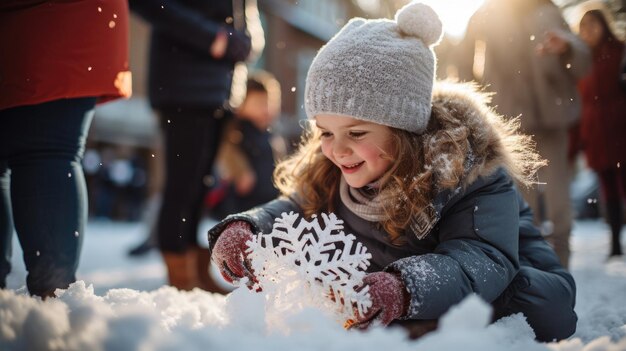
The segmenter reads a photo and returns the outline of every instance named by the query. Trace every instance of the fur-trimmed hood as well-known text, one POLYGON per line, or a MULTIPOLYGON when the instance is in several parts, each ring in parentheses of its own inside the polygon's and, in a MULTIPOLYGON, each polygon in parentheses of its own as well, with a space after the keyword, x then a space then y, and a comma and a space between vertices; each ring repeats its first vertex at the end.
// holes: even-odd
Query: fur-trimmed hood
POLYGON ((475 85, 466 83, 455 83, 443 81, 435 84, 432 101, 433 105, 431 119, 427 129, 422 136, 425 159, 425 169, 432 170, 436 187, 441 190, 460 186, 465 187, 481 176, 488 176, 499 168, 505 168, 514 179, 523 184, 528 184, 537 169, 545 164, 534 150, 532 139, 528 136, 519 133, 519 121, 515 118, 507 119, 497 114, 493 108, 489 107, 490 95, 478 91, 475 85))
POLYGON ((433 93, 431 117, 426 131, 415 139, 420 150, 417 155, 420 166, 415 175, 410 178, 401 179, 402 183, 387 188, 386 192, 380 195, 389 198, 399 198, 402 203, 398 206, 395 202, 381 201, 389 218, 382 224, 393 240, 402 240, 401 229, 408 229, 416 236, 421 239, 427 236, 438 221, 445 206, 454 198, 463 197, 468 188, 482 184, 481 180, 504 170, 511 178, 524 185, 528 185, 536 171, 544 163, 533 149, 531 138, 519 133, 519 121, 515 119, 505 119, 489 107, 489 95, 477 91, 475 85, 446 82, 437 82, 433 93), (397 223, 403 224, 399 229, 397 223))

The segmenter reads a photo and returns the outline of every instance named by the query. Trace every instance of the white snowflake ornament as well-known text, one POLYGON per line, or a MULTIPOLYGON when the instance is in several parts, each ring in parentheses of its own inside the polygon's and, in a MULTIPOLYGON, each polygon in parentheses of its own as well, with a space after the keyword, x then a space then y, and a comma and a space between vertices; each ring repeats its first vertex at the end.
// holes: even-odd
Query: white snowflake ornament
POLYGON ((355 240, 355 235, 343 233, 343 221, 334 214, 322 213, 320 217, 314 215, 309 223, 295 212, 281 214, 274 222, 272 233, 256 235, 249 243, 248 253, 259 284, 268 297, 269 308, 277 313, 285 312, 306 307, 315 307, 327 311, 331 311, 338 321, 353 319, 355 310, 362 315, 371 305, 368 286, 363 288, 362 281, 372 255, 367 252, 367 248, 355 240))

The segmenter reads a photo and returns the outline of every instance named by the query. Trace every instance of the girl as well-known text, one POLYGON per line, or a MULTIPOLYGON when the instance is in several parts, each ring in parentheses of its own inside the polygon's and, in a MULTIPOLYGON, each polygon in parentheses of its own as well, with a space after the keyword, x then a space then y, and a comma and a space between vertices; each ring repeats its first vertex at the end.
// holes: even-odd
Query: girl
POLYGON ((413 3, 400 10, 394 21, 353 19, 319 51, 308 72, 305 93, 305 111, 314 124, 295 155, 278 165, 274 180, 284 196, 250 211, 230 216, 209 231, 209 237, 214 259, 226 279, 232 282, 245 276, 255 280, 245 257, 246 242, 256 233, 271 231, 273 222, 282 212, 297 211, 306 216, 321 212, 334 212, 344 220, 345 231, 356 235, 373 256, 364 283, 369 285, 373 306, 355 322, 365 328, 374 320, 386 325, 395 320, 435 320, 470 293, 476 293, 495 306, 495 318, 523 311, 540 341, 564 338, 574 333, 577 318, 573 310, 575 291, 574 280, 560 265, 556 256, 532 224, 531 212, 519 196, 512 179, 527 184, 541 161, 529 147, 529 138, 516 134, 516 123, 504 121, 486 106, 486 99, 466 86, 442 85, 433 92, 435 60, 432 48, 442 34, 441 22, 429 6, 413 3))
POLYGON ((580 126, 573 131, 570 153, 570 159, 574 159, 576 152, 580 149, 584 150, 588 166, 598 174, 604 199, 607 217, 612 235, 609 257, 623 255, 620 243, 620 234, 623 221, 621 199, 626 197, 625 189, 626 183, 626 145, 623 138, 626 133, 626 91, 619 84, 620 64, 624 50, 624 43, 617 38, 610 26, 610 14, 604 8, 590 10, 585 13, 580 22, 579 29, 581 38, 591 47, 593 56, 593 65, 590 73, 578 83, 578 87, 582 98, 582 116, 580 126))

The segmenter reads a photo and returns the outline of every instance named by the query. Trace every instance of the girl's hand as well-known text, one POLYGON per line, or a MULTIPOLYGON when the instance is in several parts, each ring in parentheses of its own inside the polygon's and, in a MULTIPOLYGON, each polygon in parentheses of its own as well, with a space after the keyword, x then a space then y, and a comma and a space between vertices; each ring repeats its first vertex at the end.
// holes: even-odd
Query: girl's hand
POLYGON ((369 286, 369 293, 372 301, 372 305, 365 314, 361 316, 357 314, 353 327, 364 329, 368 328, 373 323, 385 326, 406 314, 410 300, 410 296, 402 280, 396 275, 386 272, 374 272, 366 275, 363 281, 365 285, 369 286))
POLYGON ((244 221, 237 221, 231 223, 226 227, 217 240, 212 253, 212 259, 217 265, 221 273, 225 280, 232 284, 236 284, 242 277, 248 277, 247 287, 252 289, 253 285, 258 282, 250 265, 246 252, 247 247, 247 242, 252 239, 253 233, 248 223, 244 221))

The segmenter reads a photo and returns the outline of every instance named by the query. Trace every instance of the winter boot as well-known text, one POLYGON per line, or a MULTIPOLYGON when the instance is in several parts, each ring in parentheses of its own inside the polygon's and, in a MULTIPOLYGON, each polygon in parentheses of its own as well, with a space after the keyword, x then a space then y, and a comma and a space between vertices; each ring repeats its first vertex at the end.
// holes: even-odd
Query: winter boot
POLYGON ((167 252, 163 252, 162 255, 166 265, 168 276, 169 285, 173 286, 181 290, 192 290, 193 288, 198 286, 197 272, 195 267, 197 252, 194 250, 189 250, 183 253, 167 252))
POLYGON ((198 252, 196 256, 197 258, 196 265, 198 279, 200 288, 209 292, 222 294, 224 295, 228 293, 229 291, 220 286, 214 279, 210 274, 209 270, 210 266, 211 258, 209 250, 205 248, 198 247, 194 249, 198 252))
POLYGON ((621 256, 623 253, 621 248, 620 237, 623 221, 622 215, 621 200, 613 200, 607 201, 607 215, 608 223, 610 227, 611 231, 611 249, 609 257, 617 256, 621 256))
POLYGON ((146 254, 153 249, 156 248, 156 244, 154 243, 150 237, 148 237, 148 238, 138 245, 128 250, 128 256, 134 257, 138 257, 142 256, 146 254))

